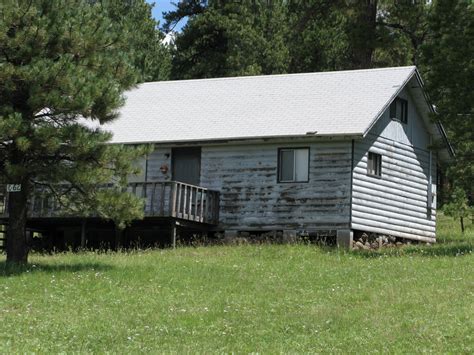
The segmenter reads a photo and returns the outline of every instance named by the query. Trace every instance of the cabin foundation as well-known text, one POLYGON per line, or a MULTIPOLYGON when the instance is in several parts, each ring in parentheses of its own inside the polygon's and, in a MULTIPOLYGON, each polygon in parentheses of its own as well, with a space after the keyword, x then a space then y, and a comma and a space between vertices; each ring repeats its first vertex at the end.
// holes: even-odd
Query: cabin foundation
POLYGON ((239 236, 239 231, 235 230, 225 230, 224 233, 224 238, 227 239, 233 239, 239 236))
POLYGON ((353 231, 348 229, 345 229, 341 230, 337 230, 336 241, 338 247, 341 248, 349 249, 352 247, 353 241, 353 231))

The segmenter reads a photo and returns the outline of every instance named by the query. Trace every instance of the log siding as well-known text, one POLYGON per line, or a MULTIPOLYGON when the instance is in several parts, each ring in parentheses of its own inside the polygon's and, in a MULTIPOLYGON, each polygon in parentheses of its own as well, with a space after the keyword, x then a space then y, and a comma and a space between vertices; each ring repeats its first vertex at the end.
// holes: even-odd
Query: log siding
POLYGON ((436 211, 428 208, 428 192, 430 177, 435 181, 436 167, 435 154, 432 155, 431 170, 429 165, 431 153, 427 150, 418 148, 373 134, 368 134, 364 140, 355 142, 354 152, 355 156, 352 191, 352 216, 351 229, 386 234, 412 239, 428 241, 434 241, 435 237, 436 211), (369 150, 382 155, 382 176, 377 178, 367 175, 367 158, 369 150))

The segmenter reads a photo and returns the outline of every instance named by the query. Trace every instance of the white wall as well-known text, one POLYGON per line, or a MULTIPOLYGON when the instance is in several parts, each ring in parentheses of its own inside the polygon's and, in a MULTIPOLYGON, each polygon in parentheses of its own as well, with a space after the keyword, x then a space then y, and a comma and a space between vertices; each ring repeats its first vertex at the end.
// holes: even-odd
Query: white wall
POLYGON ((408 123, 406 124, 390 119, 388 109, 364 140, 355 142, 352 201, 352 214, 351 225, 352 229, 387 234, 414 239, 419 239, 429 241, 435 239, 435 223, 436 211, 428 208, 428 189, 431 175, 431 183, 436 184, 436 155, 431 152, 431 170, 429 145, 430 137, 416 109, 414 102, 406 89, 399 95, 408 100, 408 123), (367 175, 367 157, 369 151, 382 155, 382 176, 379 178, 367 175))
POLYGON ((414 101, 406 87, 398 96, 408 101, 408 120, 407 124, 391 119, 389 113, 389 108, 384 112, 382 116, 373 128, 372 127, 371 133, 389 139, 412 146, 426 150, 428 150, 430 145, 429 134, 425 125, 419 114, 414 101))

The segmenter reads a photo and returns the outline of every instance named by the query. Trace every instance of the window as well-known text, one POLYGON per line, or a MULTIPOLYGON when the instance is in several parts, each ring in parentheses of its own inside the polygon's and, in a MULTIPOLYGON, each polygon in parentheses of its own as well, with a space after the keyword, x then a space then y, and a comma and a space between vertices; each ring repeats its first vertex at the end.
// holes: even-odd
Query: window
POLYGON ((407 100, 403 99, 397 97, 392 103, 390 106, 390 118, 401 122, 406 124, 408 121, 408 104, 407 100))
POLYGON ((295 149, 285 148, 279 150, 279 173, 278 178, 279 182, 307 182, 309 179, 309 148, 297 148, 295 149))
POLYGON ((382 163, 382 157, 380 154, 372 153, 374 152, 369 152, 368 154, 367 173, 369 175, 381 177, 382 163))

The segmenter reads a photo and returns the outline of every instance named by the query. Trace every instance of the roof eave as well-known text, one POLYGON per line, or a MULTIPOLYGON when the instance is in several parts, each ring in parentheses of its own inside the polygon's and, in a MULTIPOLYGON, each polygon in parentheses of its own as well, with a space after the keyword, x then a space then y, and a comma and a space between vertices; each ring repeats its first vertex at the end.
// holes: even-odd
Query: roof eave
MULTIPOLYGON (((440 134, 446 146, 448 152, 451 158, 455 157, 455 151, 448 139, 446 132, 443 125, 442 124, 439 120, 436 120, 435 123, 440 134)), ((427 92, 425 89, 424 83, 419 72, 417 68, 415 68, 415 74, 418 81, 420 85, 420 88, 424 96, 429 108, 431 113, 435 115, 437 115, 437 113, 427 92)))
POLYGON ((388 101, 377 114, 369 125, 366 129, 363 134, 363 137, 367 137, 366 136, 375 125, 382 116, 385 111, 386 111, 390 104, 400 93, 406 85, 411 79, 416 71, 417 71, 416 67, 413 67, 412 70, 405 81, 400 85, 396 92, 388 101))
POLYGON ((321 134, 286 135, 264 136, 242 137, 233 137, 214 139, 200 139, 178 140, 154 141, 124 141, 112 142, 109 144, 124 145, 155 144, 156 145, 177 145, 175 144, 183 145, 188 144, 192 145, 201 144, 214 144, 239 143, 254 143, 252 142, 287 140, 295 139, 296 140, 303 140, 305 141, 313 139, 343 140, 362 139, 363 137, 363 133, 359 133, 355 133, 321 134))
MULTIPOLYGON (((408 75, 406 80, 400 86, 396 92, 383 107, 381 111, 379 112, 365 131, 362 137, 365 137, 370 131, 382 116, 383 114, 388 108, 390 104, 400 93, 405 87, 411 79, 415 76, 418 82, 423 95, 431 113, 437 114, 425 89, 424 83, 418 70, 414 65, 412 72, 408 75)), ((449 141, 445 130, 442 124, 438 119, 434 122, 445 144, 447 150, 450 157, 455 157, 455 152, 449 141)))

